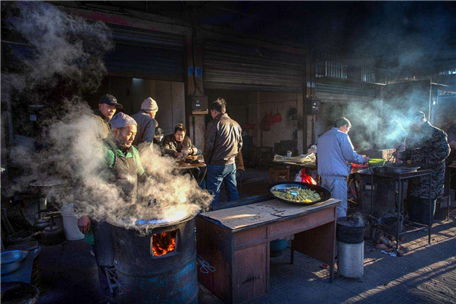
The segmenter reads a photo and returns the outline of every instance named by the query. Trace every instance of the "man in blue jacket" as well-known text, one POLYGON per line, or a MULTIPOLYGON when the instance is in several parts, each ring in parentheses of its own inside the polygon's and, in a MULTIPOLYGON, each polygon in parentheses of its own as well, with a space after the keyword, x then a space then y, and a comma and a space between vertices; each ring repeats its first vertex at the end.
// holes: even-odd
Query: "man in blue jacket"
POLYGON ((348 133, 351 127, 350 121, 347 118, 343 117, 336 120, 334 126, 318 138, 317 146, 318 160, 318 173, 321 178, 321 186, 327 189, 331 192, 332 197, 341 201, 337 209, 337 217, 343 217, 347 215, 347 178, 350 172, 350 163, 366 163, 369 159, 360 155, 355 152, 348 133))
POLYGON ((158 126, 158 122, 155 119, 156 114, 158 111, 158 106, 156 101, 150 97, 148 97, 142 102, 141 106, 141 110, 133 115, 132 114, 132 118, 137 122, 137 133, 133 143, 134 146, 138 147, 141 143, 152 144, 155 134, 156 127, 158 126))

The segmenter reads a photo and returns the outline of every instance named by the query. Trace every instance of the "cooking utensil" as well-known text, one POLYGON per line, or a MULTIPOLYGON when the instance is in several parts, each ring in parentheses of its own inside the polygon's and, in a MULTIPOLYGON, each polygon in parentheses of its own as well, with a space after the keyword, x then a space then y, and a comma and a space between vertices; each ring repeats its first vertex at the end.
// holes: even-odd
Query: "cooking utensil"
POLYGON ((321 186, 298 182, 287 182, 285 183, 278 183, 270 187, 269 192, 276 198, 280 200, 288 203, 297 204, 302 206, 306 206, 311 205, 327 200, 331 197, 331 193, 326 189, 321 186), (308 189, 312 190, 316 192, 320 195, 321 199, 319 200, 308 203, 300 202, 296 202, 284 199, 276 196, 273 192, 275 191, 282 192, 286 192, 288 188, 295 188, 308 189))
POLYGON ((21 264, 22 261, 27 257, 28 253, 28 251, 20 250, 6 250, 8 251, 3 251, 1 254, 1 274, 4 275, 15 271, 20 268, 21 264))
POLYGON ((384 166, 386 161, 387 160, 382 159, 374 158, 368 161, 368 165, 371 167, 384 166))
POLYGON ((386 166, 378 167, 373 168, 374 172, 378 174, 400 174, 416 172, 421 167, 417 166, 413 166, 395 165, 391 164, 386 166))
POLYGON ((188 219, 189 218, 194 216, 194 214, 193 213, 183 212, 178 212, 173 216, 167 216, 169 217, 142 219, 137 219, 135 222, 136 225, 141 226, 146 226, 150 225, 155 227, 168 226, 182 222, 188 219))

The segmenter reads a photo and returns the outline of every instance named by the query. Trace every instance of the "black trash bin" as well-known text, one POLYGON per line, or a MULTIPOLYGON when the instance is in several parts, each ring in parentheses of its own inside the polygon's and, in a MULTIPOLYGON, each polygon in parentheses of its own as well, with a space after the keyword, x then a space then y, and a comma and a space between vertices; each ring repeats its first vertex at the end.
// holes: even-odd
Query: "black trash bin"
POLYGON ((429 225, 433 222, 436 208, 436 200, 431 200, 423 198, 409 197, 407 202, 409 219, 412 221, 427 225, 429 225), (432 207, 432 212, 431 217, 429 217, 430 213, 431 205, 432 207))
POLYGON ((336 235, 337 241, 343 242, 349 244, 355 244, 363 242, 364 238, 364 234, 365 226, 364 221, 359 217, 342 217, 337 219, 337 224, 336 235))

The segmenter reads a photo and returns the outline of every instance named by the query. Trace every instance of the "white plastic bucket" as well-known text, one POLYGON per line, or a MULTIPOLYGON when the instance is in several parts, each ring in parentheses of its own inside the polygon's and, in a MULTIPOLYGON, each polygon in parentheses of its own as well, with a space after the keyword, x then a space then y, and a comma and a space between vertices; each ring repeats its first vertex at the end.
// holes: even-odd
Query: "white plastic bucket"
POLYGON ((354 244, 350 244, 338 241, 337 243, 338 253, 338 271, 341 276, 348 278, 362 278, 364 274, 364 241, 360 243, 354 244))
POLYGON ((72 204, 66 204, 62 206, 61 211, 62 216, 63 220, 63 224, 65 236, 67 240, 79 240, 84 239, 84 234, 79 230, 78 223, 78 219, 75 214, 74 211, 74 205, 72 204))

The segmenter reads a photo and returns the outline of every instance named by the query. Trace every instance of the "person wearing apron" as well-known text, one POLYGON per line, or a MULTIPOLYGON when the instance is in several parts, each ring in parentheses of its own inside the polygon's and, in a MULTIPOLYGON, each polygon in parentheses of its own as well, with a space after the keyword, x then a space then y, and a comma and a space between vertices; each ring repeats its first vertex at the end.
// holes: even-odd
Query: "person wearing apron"
MULTIPOLYGON (((138 150, 132 144, 137 131, 137 125, 136 120, 121 112, 114 116, 110 122, 113 136, 113 142, 106 142, 106 163, 109 170, 109 176, 108 181, 118 187, 120 195, 119 202, 133 203, 137 201, 137 188, 138 176, 142 176, 144 172, 141 162, 138 150)), ((94 244, 94 251, 99 273, 100 287, 103 296, 109 298, 113 292, 112 284, 107 281, 115 275, 113 242, 111 225, 105 221, 93 222, 94 244)))

